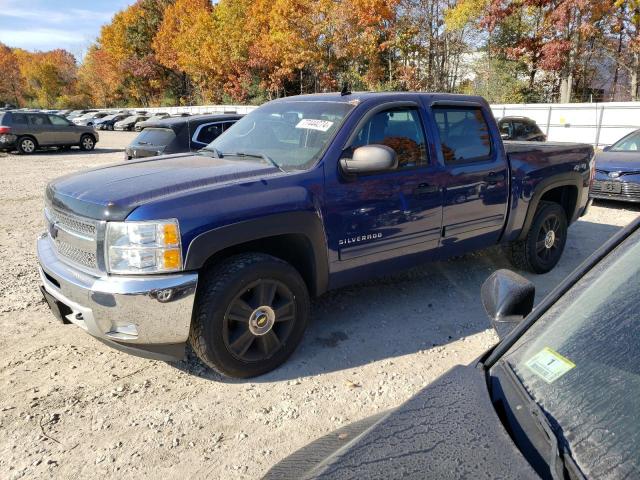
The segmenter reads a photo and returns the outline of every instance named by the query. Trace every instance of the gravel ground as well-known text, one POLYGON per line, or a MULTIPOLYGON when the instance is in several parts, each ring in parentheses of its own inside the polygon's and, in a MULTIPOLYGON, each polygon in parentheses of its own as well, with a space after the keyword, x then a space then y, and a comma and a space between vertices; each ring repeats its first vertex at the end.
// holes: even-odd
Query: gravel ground
MULTIPOLYGON (((106 131, 94 152, 41 153, 31 156, 0 156, 0 318, 3 334, 0 340, 0 478, 93 478, 115 474, 120 478, 255 478, 296 449, 342 425, 399 405, 423 386, 456 364, 468 363, 496 341, 479 304, 479 286, 494 269, 509 266, 496 248, 329 293, 314 302, 312 323, 300 348, 282 368, 255 380, 237 381, 221 378, 203 368, 195 359, 173 364, 136 358, 112 350, 73 327, 57 324, 39 297, 34 244, 36 235, 43 229, 43 193, 46 182, 59 175, 122 160, 122 150, 134 135, 106 131)), ((611 235, 638 215, 640 208, 618 203, 599 203, 571 229, 566 251, 557 269, 543 276, 527 275, 538 287, 538 301, 611 235)))

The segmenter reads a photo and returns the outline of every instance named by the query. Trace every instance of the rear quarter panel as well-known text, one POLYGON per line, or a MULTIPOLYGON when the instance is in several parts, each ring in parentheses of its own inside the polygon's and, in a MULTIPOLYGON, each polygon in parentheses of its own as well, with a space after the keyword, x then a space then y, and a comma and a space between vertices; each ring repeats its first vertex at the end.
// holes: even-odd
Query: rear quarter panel
POLYGON ((568 219, 570 223, 576 220, 587 205, 590 179, 590 169, 593 159, 593 147, 585 144, 538 142, 508 142, 504 144, 510 161, 511 171, 511 198, 510 213, 503 237, 503 241, 513 241, 525 235, 529 224, 541 197, 552 188, 568 185, 574 186, 578 189, 576 207, 568 219))

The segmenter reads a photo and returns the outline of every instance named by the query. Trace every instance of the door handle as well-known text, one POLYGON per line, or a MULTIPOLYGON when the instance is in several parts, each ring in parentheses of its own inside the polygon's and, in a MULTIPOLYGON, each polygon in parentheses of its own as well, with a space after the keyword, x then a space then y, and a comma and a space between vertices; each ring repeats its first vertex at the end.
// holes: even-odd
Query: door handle
POLYGON ((437 186, 435 185, 431 185, 427 183, 421 183, 414 189, 414 193, 418 195, 422 194, 435 193, 439 190, 437 186))
POLYGON ((485 181, 490 184, 496 184, 496 183, 505 181, 505 176, 504 172, 500 172, 498 173, 494 172, 490 172, 489 174, 484 177, 484 181, 485 181))

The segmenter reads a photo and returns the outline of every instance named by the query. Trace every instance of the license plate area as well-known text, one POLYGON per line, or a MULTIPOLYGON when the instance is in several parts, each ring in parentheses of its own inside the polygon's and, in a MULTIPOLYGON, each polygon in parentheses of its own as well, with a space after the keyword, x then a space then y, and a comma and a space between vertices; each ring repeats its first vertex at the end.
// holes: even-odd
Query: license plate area
POLYGON ((614 193, 618 194, 621 193, 621 183, 619 182, 603 182, 602 187, 602 191, 605 193, 614 193))
POLYGON ((57 300, 57 299, 47 292, 43 285, 39 287, 43 295, 45 301, 48 305, 52 313, 57 320, 64 324, 72 323, 66 319, 66 315, 72 314, 72 310, 68 306, 57 300))

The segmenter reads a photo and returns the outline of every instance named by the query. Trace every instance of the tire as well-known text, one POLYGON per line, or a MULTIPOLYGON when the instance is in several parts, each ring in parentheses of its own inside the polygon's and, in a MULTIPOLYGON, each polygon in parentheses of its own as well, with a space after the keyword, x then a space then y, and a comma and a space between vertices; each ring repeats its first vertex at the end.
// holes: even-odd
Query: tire
POLYGON ((517 268, 539 274, 546 273, 553 269, 561 257, 566 243, 568 228, 566 214, 562 206, 554 202, 548 202, 544 201, 539 204, 527 236, 523 240, 512 243, 507 247, 511 262, 517 268))
POLYGON ((95 139, 92 135, 86 134, 81 136, 80 143, 80 149, 84 151, 92 151, 95 147, 95 139))
POLYGON ((114 126, 112 125, 108 125, 107 128, 108 131, 114 131, 114 126))
POLYGON ((280 366, 295 350, 302 338, 310 316, 310 301, 306 284, 296 269, 289 264, 272 256, 258 253, 247 253, 228 258, 205 273, 198 289, 189 339, 190 345, 201 360, 208 366, 222 375, 239 378, 248 378, 264 374, 280 366))
POLYGON ((35 152, 37 148, 37 141, 32 137, 26 136, 18 139, 16 143, 19 154, 27 155, 35 152))

